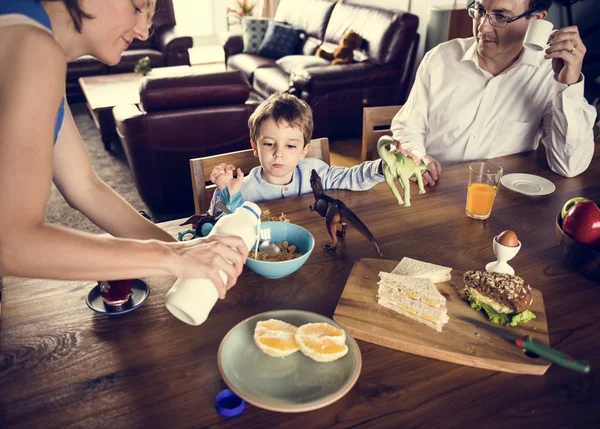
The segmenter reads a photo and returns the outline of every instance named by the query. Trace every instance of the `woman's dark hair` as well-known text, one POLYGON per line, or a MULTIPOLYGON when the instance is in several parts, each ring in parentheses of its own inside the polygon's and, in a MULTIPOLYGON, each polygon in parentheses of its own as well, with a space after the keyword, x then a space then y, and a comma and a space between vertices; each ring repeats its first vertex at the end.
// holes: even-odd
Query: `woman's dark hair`
POLYGON ((79 4, 79 0, 44 0, 47 1, 62 1, 65 5, 73 21, 76 30, 81 34, 82 27, 82 23, 84 17, 90 19, 94 17, 84 12, 81 8, 79 4))
POLYGON ((534 11, 546 11, 551 7, 553 0, 530 0, 530 5, 529 10, 534 11))
MULTIPOLYGON (((76 30, 81 34, 82 28, 82 23, 84 18, 91 19, 94 17, 82 10, 79 4, 79 0, 43 0, 46 1, 62 1, 65 5, 73 21, 76 30)), ((150 24, 153 16, 156 0, 150 0, 149 3, 150 5, 148 17, 148 23, 150 24)))

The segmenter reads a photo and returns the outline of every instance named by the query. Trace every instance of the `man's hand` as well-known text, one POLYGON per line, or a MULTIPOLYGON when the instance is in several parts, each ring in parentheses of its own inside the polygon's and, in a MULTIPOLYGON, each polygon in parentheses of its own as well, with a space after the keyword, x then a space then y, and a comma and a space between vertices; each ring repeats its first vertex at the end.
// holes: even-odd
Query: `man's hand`
POLYGON ((429 156, 423 156, 422 161, 427 167, 428 171, 423 174, 423 179, 424 183, 430 186, 435 186, 436 181, 440 178, 442 170, 441 165, 437 160, 429 156))
POLYGON ((222 191, 233 178, 233 173, 235 170, 235 166, 222 163, 214 168, 210 175, 211 182, 215 183, 218 190, 222 191))
POLYGON ((558 30, 553 33, 550 39, 550 45, 546 52, 545 58, 548 59, 552 58, 552 65, 555 75, 556 80, 567 85, 571 85, 579 82, 581 75, 583 59, 587 50, 579 35, 579 31, 577 26, 570 26, 558 30))

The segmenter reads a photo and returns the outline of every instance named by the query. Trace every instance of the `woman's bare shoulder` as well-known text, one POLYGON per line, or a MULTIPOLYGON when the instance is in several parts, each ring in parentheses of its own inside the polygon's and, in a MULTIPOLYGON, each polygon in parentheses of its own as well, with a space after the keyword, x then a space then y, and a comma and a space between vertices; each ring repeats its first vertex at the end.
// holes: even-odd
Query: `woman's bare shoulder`
POLYGON ((0 81, 16 83, 9 78, 16 75, 21 75, 25 72, 37 72, 48 80, 54 75, 63 79, 66 72, 66 55, 52 34, 41 28, 25 24, 19 24, 0 28, 0 81))
MULTIPOLYGON (((33 26, 15 26, 12 28, 3 28, 0 34, 0 109, 3 114, 17 115, 17 112, 29 111, 35 107, 38 111, 40 121, 49 120, 53 121, 65 91, 66 61, 64 52, 51 34, 33 26), (6 105, 11 108, 5 109, 6 105)), ((14 122, 14 126, 26 130, 26 124, 14 122)))

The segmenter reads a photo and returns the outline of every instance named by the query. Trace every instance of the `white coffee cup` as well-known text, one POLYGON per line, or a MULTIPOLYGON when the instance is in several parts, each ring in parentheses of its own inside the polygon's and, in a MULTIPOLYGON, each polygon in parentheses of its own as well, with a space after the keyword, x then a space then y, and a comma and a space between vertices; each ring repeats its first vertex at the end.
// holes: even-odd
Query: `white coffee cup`
POLYGON ((530 19, 529 25, 523 43, 524 47, 536 51, 541 51, 545 50, 553 29, 553 24, 549 21, 537 19, 530 19))

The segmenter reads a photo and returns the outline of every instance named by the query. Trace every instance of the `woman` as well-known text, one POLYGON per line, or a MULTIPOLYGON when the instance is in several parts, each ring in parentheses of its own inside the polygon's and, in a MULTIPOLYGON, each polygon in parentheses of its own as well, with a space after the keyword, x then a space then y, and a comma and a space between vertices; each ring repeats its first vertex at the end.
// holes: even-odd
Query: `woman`
POLYGON ((91 55, 107 64, 117 64, 122 53, 134 39, 146 40, 156 0, 0 0, 0 276, 7 275, 59 279, 106 280, 163 275, 171 275, 182 278, 208 278, 216 285, 222 299, 240 274, 248 252, 242 240, 237 237, 220 236, 180 243, 142 216, 94 173, 64 97, 67 63, 85 54, 91 55), (43 221, 52 179, 68 203, 114 237, 103 237, 51 225, 43 221), (223 282, 218 273, 220 269, 227 274, 227 282, 223 282))

